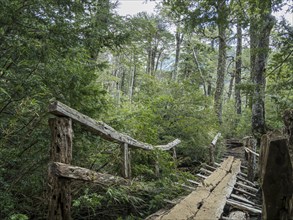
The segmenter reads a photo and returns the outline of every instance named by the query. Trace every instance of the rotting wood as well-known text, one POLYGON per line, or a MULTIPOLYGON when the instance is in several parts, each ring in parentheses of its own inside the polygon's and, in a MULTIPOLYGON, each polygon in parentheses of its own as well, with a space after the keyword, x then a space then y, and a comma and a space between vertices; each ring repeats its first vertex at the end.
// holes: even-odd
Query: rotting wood
POLYGON ((289 219, 293 217, 290 214, 290 208, 287 203, 292 197, 293 190, 292 185, 292 170, 289 152, 287 139, 283 135, 279 133, 271 133, 269 134, 263 135, 261 142, 261 182, 263 201, 263 219, 273 220, 274 219, 289 219))
POLYGON ((217 186, 228 174, 231 175, 230 171, 234 160, 234 158, 230 156, 227 160, 223 162, 219 168, 208 177, 197 187, 195 191, 191 192, 188 196, 181 200, 181 202, 176 205, 170 210, 159 216, 156 216, 156 219, 166 220, 175 219, 188 219, 193 217, 198 211, 203 204, 206 199, 208 198, 212 191, 214 191, 217 186))
POLYGON ((247 195, 253 197, 258 197, 256 195, 241 189, 234 187, 234 189, 232 190, 234 190, 247 195))
MULTIPOLYGON (((59 178, 52 173, 50 168, 48 171, 48 213, 47 220, 71 220, 71 215, 70 211, 71 207, 71 181, 64 179, 59 178)), ((67 118, 61 118, 57 118, 49 119, 49 127, 50 125, 52 140, 51 138, 50 157, 50 162, 58 162, 70 164, 72 159, 72 142, 73 136, 72 127, 72 123, 71 119, 67 118)))
POLYGON ((214 219, 216 220, 220 218, 223 212, 224 207, 227 199, 230 195, 236 182, 236 177, 237 175, 240 171, 240 166, 241 162, 239 159, 235 160, 234 159, 231 169, 218 185, 215 188, 204 202, 202 206, 193 218, 194 219, 214 219))
POLYGON ((257 187, 255 184, 248 180, 247 180, 244 178, 238 175, 237 178, 241 181, 246 183, 253 187, 257 187))
POLYGON ((255 203, 243 197, 239 196, 235 194, 231 194, 231 198, 238 200, 240 200, 240 201, 248 204, 255 205, 255 203))
POLYGON ((209 169, 213 171, 215 171, 217 168, 209 165, 205 163, 202 164, 202 165, 209 169))
POLYGON ((212 172, 204 168, 200 168, 200 171, 210 175, 212 172))
POLYGON ((245 204, 232 200, 228 199, 227 202, 227 204, 232 206, 236 208, 241 210, 250 212, 256 214, 261 214, 262 212, 261 210, 257 209, 254 208, 245 204))
POLYGON ((199 173, 195 175, 197 176, 204 179, 208 178, 208 176, 203 175, 199 173))
MULTIPOLYGON (((284 134, 287 139, 288 149, 290 157, 291 167, 292 173, 293 171, 293 110, 292 108, 287 110, 286 110, 283 115, 284 124, 285 124, 284 134)), ((292 217, 293 215, 293 192, 290 199, 290 196, 288 196, 285 202, 285 205, 288 209, 288 215, 292 217)), ((293 186, 293 172, 291 175, 291 183, 293 186)))
POLYGON ((258 189, 254 188, 255 187, 248 186, 244 184, 237 182, 236 181, 236 185, 238 185, 238 186, 249 190, 256 193, 257 191, 258 193, 258 189))
POLYGON ((89 169, 84 168, 76 166, 72 166, 67 164, 56 162, 52 162, 49 166, 51 173, 58 177, 66 178, 74 180, 77 180, 89 182, 106 186, 114 185, 118 184, 123 185, 128 185, 129 183, 127 180, 118 176, 114 176, 109 174, 101 173, 96 172, 89 169))
POLYGON ((248 151, 258 157, 259 157, 259 154, 246 147, 244 147, 245 151, 248 151))
POLYGON ((210 143, 209 150, 209 165, 213 165, 215 163, 214 154, 215 149, 218 138, 221 136, 221 133, 217 133, 217 134, 214 138, 212 142, 210 143))
POLYGON ((188 182, 198 185, 200 185, 200 183, 196 181, 189 179, 187 179, 188 182))
POLYGON ((247 157, 247 162, 248 166, 247 173, 247 179, 250 181, 254 181, 256 169, 256 157, 257 153, 255 153, 256 149, 257 140, 252 137, 253 136, 248 136, 243 139, 244 141, 244 149, 246 153, 247 157))
POLYGON ((168 150, 182 142, 178 139, 177 139, 165 145, 152 146, 152 145, 138 141, 131 137, 125 134, 120 133, 105 123, 103 122, 99 122, 75 110, 60 102, 56 101, 49 105, 49 113, 59 116, 63 116, 71 118, 74 121, 79 123, 85 127, 89 131, 100 136, 105 139, 111 141, 123 144, 126 143, 131 147, 141 148, 147 150, 153 150, 154 148, 158 148, 162 150, 168 150))
POLYGON ((176 182, 175 183, 175 184, 181 186, 186 189, 193 191, 196 189, 196 188, 189 186, 188 185, 176 182))
POLYGON ((122 177, 126 178, 127 179, 131 179, 131 167, 130 148, 129 150, 128 145, 129 144, 125 143, 121 146, 122 158, 122 177))

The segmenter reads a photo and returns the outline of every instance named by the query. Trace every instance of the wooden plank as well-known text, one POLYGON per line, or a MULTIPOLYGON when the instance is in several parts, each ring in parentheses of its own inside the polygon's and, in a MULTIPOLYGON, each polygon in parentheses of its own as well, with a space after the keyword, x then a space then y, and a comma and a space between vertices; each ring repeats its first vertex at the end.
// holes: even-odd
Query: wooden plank
POLYGON ((244 178, 238 175, 237 178, 243 182, 244 182, 248 184, 253 187, 257 187, 255 184, 244 178))
POLYGON ((249 195, 247 196, 258 197, 256 195, 241 189, 233 187, 235 188, 233 190, 237 191, 244 194, 249 195))
POLYGON ((231 168, 234 158, 230 156, 230 157, 227 158, 216 171, 213 172, 209 177, 204 180, 204 184, 207 186, 211 186, 208 188, 213 188, 217 185, 218 185, 221 180, 226 176, 227 172, 229 172, 231 168))
POLYGON ((238 186, 249 190, 250 191, 257 193, 258 191, 259 190, 253 187, 248 186, 244 184, 237 182, 236 181, 236 185, 238 185, 238 186))
POLYGON ((215 188, 223 179, 230 171, 233 160, 232 156, 222 163, 220 167, 208 177, 197 187, 195 191, 192 192, 179 203, 176 205, 168 212, 156 217, 156 219, 164 220, 177 219, 188 219, 195 215, 198 211, 202 205, 204 201, 208 198, 210 194, 215 188))
POLYGON ((233 200, 228 199, 227 202, 227 204, 232 206, 236 208, 241 210, 250 212, 256 214, 261 214, 262 212, 261 210, 253 208, 254 207, 251 207, 239 202, 237 202, 233 200))
POLYGON ((208 176, 203 175, 199 173, 195 175, 197 176, 204 179, 208 178, 208 176))
POLYGON ((255 205, 255 203, 250 201, 250 200, 247 199, 243 197, 233 194, 231 194, 231 198, 238 200, 240 200, 242 202, 247 203, 251 205, 255 205))
POLYGON ((189 179, 187 179, 188 182, 198 185, 200 185, 200 183, 196 181, 189 179))
POLYGON ((52 162, 49 166, 51 173, 52 173, 57 176, 60 177, 77 180, 85 181, 107 186, 117 184, 127 185, 129 183, 126 179, 108 174, 100 173, 84 168, 76 166, 72 166, 67 164, 56 162, 52 162))
POLYGON ((222 215, 227 198, 229 197, 232 192, 232 191, 237 179, 237 175, 240 171, 240 166, 241 162, 238 158, 237 160, 234 160, 231 169, 223 179, 215 188, 204 202, 202 206, 196 214, 196 215, 191 218, 194 219, 203 219, 216 220, 220 219, 221 215, 222 215))
POLYGON ((215 171, 217 168, 204 163, 202 165, 211 170, 211 171, 215 171))
POLYGON ((204 168, 200 168, 200 171, 210 175, 211 173, 212 175, 212 172, 204 168))
POLYGON ((152 146, 152 145, 138 141, 131 137, 125 134, 120 133, 110 126, 103 122, 99 122, 75 110, 60 102, 56 101, 49 105, 49 113, 59 116, 69 117, 75 122, 80 123, 84 128, 93 133, 100 136, 105 139, 111 141, 116 142, 122 144, 127 143, 129 147, 141 148, 145 150, 153 150, 155 147, 164 150, 168 150, 180 143, 179 138, 170 143, 165 145, 152 146))

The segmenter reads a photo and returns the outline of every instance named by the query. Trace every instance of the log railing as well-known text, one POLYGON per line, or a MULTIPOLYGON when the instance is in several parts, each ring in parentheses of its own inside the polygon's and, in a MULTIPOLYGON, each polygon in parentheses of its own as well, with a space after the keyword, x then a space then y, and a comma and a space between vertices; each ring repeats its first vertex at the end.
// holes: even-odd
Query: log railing
MULTIPOLYGON (((48 212, 48 219, 52 220, 59 219, 66 220, 71 219, 70 213, 71 205, 71 180, 77 180, 88 181, 104 185, 119 184, 126 184, 128 183, 127 179, 131 178, 130 148, 137 148, 145 150, 152 150, 157 149, 165 151, 173 148, 174 152, 173 152, 176 156, 175 148, 181 141, 177 139, 165 145, 154 146, 137 140, 125 134, 122 134, 103 122, 99 122, 77 111, 60 102, 56 101, 49 105, 49 112, 57 117, 48 119, 52 135, 50 151, 50 159, 48 177, 48 183, 49 187, 48 194, 49 205, 48 212), (98 173, 94 171, 84 168, 70 165, 72 158, 72 143, 73 135, 72 122, 81 124, 83 128, 109 141, 117 143, 121 145, 122 156, 123 160, 122 167, 122 177, 115 176, 108 174, 98 173)), ((159 169, 156 165, 156 171, 159 169)))

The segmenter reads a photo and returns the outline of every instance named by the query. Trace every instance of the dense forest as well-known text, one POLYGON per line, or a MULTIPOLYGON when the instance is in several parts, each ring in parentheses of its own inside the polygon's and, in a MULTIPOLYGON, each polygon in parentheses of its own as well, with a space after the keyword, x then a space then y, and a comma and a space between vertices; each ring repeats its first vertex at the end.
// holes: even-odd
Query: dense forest
MULTIPOLYGON (((121 16, 116 12, 120 1, 104 0, 1 0, 0 9, 0 198, 0 219, 24 220, 29 219, 45 219, 47 215, 48 166, 51 135, 48 123, 50 116, 47 109, 51 102, 57 100, 99 121, 103 121, 117 130, 143 142, 155 145, 166 144, 178 138, 182 141, 177 148, 177 160, 173 161, 171 152, 132 150, 132 172, 133 184, 125 186, 114 185, 110 187, 74 182, 72 188, 72 219, 142 219, 166 205, 166 201, 187 193, 173 182, 184 183, 186 178, 194 179, 193 174, 201 163, 207 161, 209 144, 218 132, 222 133, 220 141, 226 138, 242 138, 251 134, 258 139, 264 132, 283 129, 282 115, 285 109, 293 108, 293 26, 287 20, 274 17, 273 13, 281 10, 285 13, 292 13, 293 8, 289 1, 281 0, 158 0, 156 10, 151 15, 143 12, 133 16, 121 16), (156 157, 160 166, 160 177, 155 172, 156 157)), ((84 131, 79 125, 74 125, 73 164, 100 172, 120 175, 121 155, 119 145, 104 140, 84 131)), ((220 143, 216 153, 220 155, 223 147, 220 143)))

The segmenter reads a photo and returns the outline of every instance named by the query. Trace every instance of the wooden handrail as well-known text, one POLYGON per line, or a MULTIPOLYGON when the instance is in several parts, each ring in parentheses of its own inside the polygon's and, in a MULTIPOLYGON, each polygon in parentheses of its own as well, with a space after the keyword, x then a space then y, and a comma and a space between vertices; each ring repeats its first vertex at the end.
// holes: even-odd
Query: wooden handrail
POLYGON ((120 133, 110 126, 103 122, 99 122, 81 113, 58 101, 55 101, 49 105, 48 112, 57 116, 62 116, 70 118, 75 122, 79 123, 87 130, 107 140, 118 143, 122 144, 127 143, 129 147, 133 147, 140 148, 146 150, 152 150, 156 148, 163 150, 168 150, 178 145, 181 141, 177 139, 165 145, 161 145, 155 146, 139 141, 125 134, 120 133))

